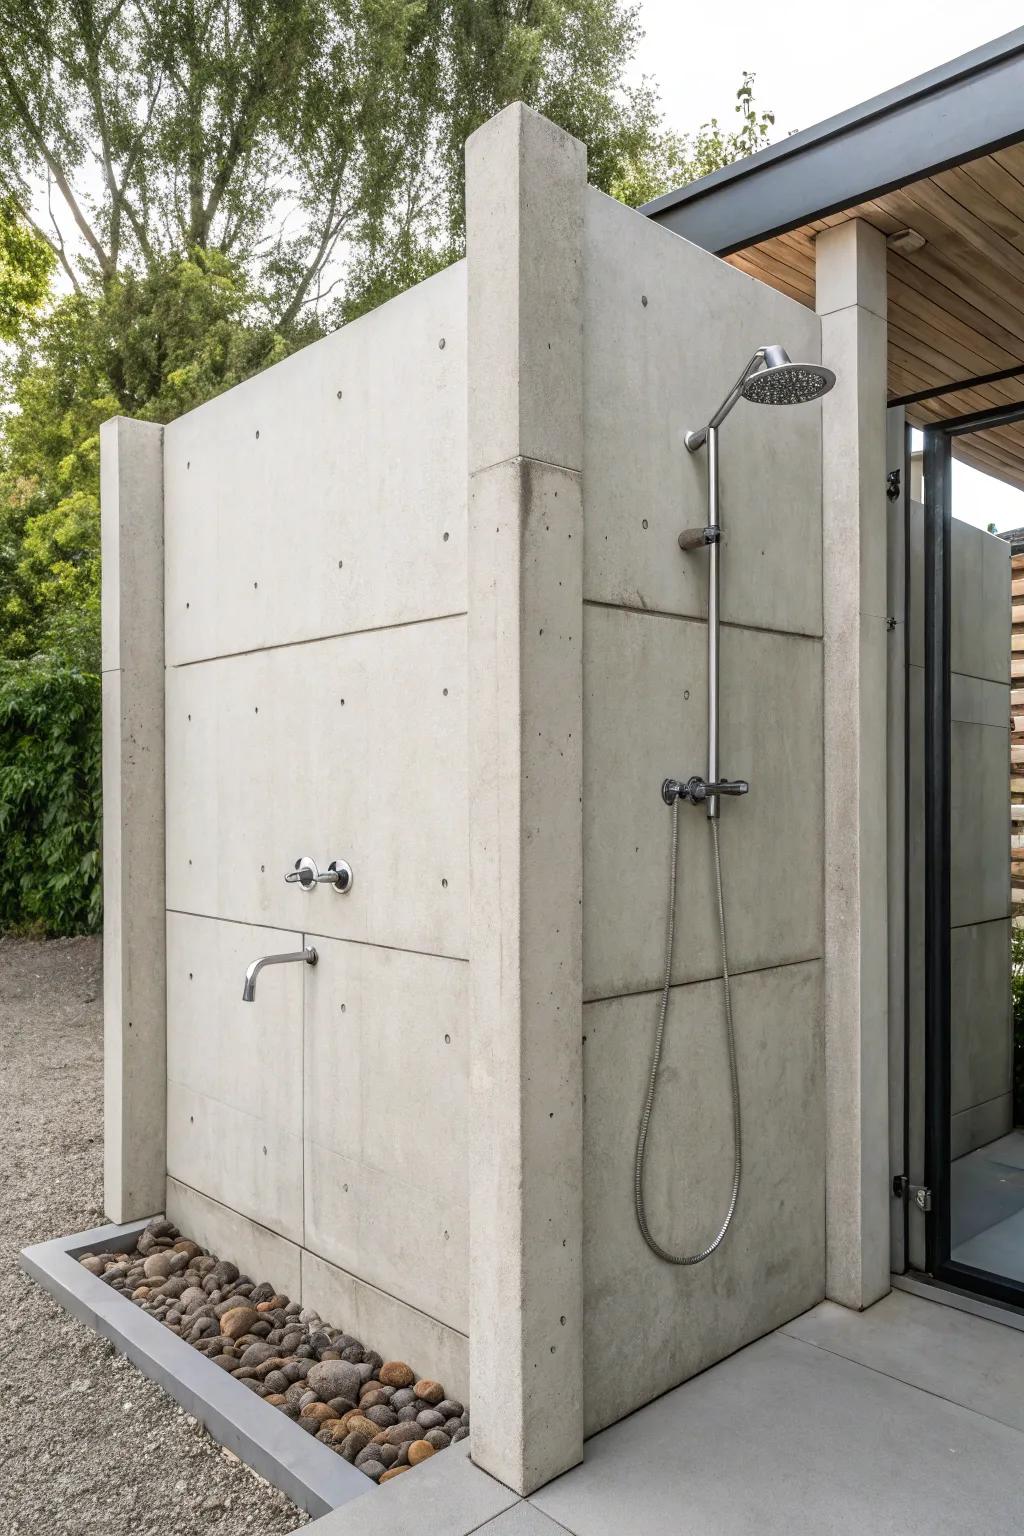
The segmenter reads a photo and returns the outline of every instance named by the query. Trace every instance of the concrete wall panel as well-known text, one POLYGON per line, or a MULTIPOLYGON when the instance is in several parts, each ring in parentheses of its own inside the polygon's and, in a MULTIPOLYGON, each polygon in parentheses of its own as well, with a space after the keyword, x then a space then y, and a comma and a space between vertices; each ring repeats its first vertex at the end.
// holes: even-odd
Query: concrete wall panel
POLYGON ((302 933, 223 922, 171 912, 167 916, 167 979, 168 1001, 167 1072, 171 1080, 262 1120, 272 1120, 293 1135, 302 1133, 302 994, 304 966, 296 965, 265 967, 258 977, 256 1002, 244 1003, 241 996, 245 969, 252 960, 269 953, 294 951, 302 948, 302 933))
POLYGON ((951 936, 951 1111, 953 1116, 974 1106, 1006 1095, 1011 1088, 1012 1038, 1010 981, 1010 920, 1006 918, 952 929, 951 936))
POLYGON ((465 603, 466 439, 466 268, 463 261, 166 427, 167 574, 166 631, 169 664, 463 611, 465 603))
POLYGON ((292 1300, 301 1297, 301 1250, 297 1245, 173 1178, 167 1178, 166 1213, 182 1232, 213 1252, 234 1262, 256 1282, 268 1281, 292 1300))
POLYGON ((167 1114, 168 1174, 294 1242, 302 1242, 302 1139, 279 1123, 261 1119, 204 1094, 169 1080, 167 1114))
POLYGON ((462 962, 356 944, 321 941, 319 966, 305 975, 306 1175, 306 1244, 311 1250, 453 1327, 467 1330, 468 1186, 465 1112, 468 1070, 468 966, 462 962))
POLYGON ((469 1403, 468 1339, 463 1335, 340 1268, 305 1250, 302 1255, 302 1298, 305 1305, 316 1309, 324 1320, 341 1327, 391 1359, 405 1360, 414 1369, 440 1381, 450 1396, 465 1404, 469 1403))
MULTIPOLYGON (((658 1003, 656 994, 588 1004, 584 1009, 585 1132, 585 1394, 588 1434, 599 1429, 820 1300, 824 1292, 824 1121, 821 963, 813 962, 736 977, 733 992, 744 1132, 744 1169, 734 1226, 715 1255, 701 1266, 680 1269, 657 1260, 642 1242, 633 1211, 633 1172, 636 1136, 658 1003)), ((659 1241, 677 1251, 694 1251, 714 1237, 728 1203, 732 1171, 731 1118, 722 982, 712 981, 673 989, 657 1106, 649 1142, 646 1188, 649 1221, 659 1241)))
MULTIPOLYGON (((585 207, 588 260, 584 290, 585 470, 587 509, 584 591, 588 599, 700 617, 706 610, 706 574, 704 557, 676 551, 678 532, 706 522, 706 466, 704 454, 689 455, 683 441, 686 429, 701 426, 728 392, 744 364, 760 345, 778 342, 797 360, 820 361, 820 325, 814 313, 589 187, 585 207)), ((767 410, 741 401, 721 430, 721 485, 723 536, 722 614, 728 622, 821 635, 820 406, 767 410)))
POLYGON ((169 669, 167 685, 168 906, 174 909, 457 956, 467 954, 467 867, 465 705, 465 620, 455 618, 169 669), (355 870, 352 892, 342 897, 326 885, 308 894, 283 879, 302 854, 312 854, 323 870, 331 857, 346 857, 355 870))
POLYGON ((299 965, 267 968, 259 977, 256 1002, 242 1003, 241 992, 245 966, 260 955, 301 949, 302 934, 168 913, 168 1174, 177 1180, 292 1241, 302 1241, 302 969, 299 965))
POLYGON ((953 721, 951 725, 950 759, 951 783, 951 852, 950 897, 952 926, 1008 916, 1010 893, 1009 868, 1010 827, 1009 780, 1009 726, 997 727, 953 721))
MULTIPOLYGON (((1009 857, 1010 569, 1007 543, 955 517, 952 522, 951 599, 951 1013, 951 1156, 955 1159, 1006 1132, 1012 1122, 1010 1032, 1009 920, 1011 913, 1009 857)), ((910 1088, 911 1178, 922 1178, 923 1121, 924 807, 924 667, 914 663, 909 667, 908 764, 912 813, 907 855, 910 926, 908 933, 908 1019, 912 1023, 910 1088)), ((920 503, 910 503, 911 630, 907 641, 912 662, 923 662, 924 512, 920 503)), ((923 1252, 916 1251, 910 1261, 923 1266, 923 1252)))
POLYGON ((320 940, 320 965, 306 974, 305 1048, 306 1138, 332 1152, 390 1174, 414 1188, 445 1194, 462 1207, 468 1201, 465 1110, 469 1047, 468 1003, 469 967, 463 962, 365 945, 320 940), (339 1113, 339 1090, 344 1094, 345 1113, 339 1113))
POLYGON ((1006 1093, 994 1099, 985 1101, 951 1116, 950 1157, 954 1160, 1007 1134, 1013 1127, 1013 1093, 1006 1093))
MULTIPOLYGON (((660 797, 661 780, 705 771, 706 758, 706 630, 703 623, 591 606, 585 607, 584 696, 584 980, 588 1000, 659 986, 663 970, 664 917, 670 840, 670 813, 660 797)), ((726 775, 750 779, 750 795, 727 803, 720 822, 731 966, 741 970, 816 957, 822 944, 821 646, 808 638, 725 628, 722 633, 721 764, 726 775)), ((680 805, 679 930, 673 977, 679 983, 721 973, 709 830, 703 810, 680 805)))
MULTIPOLYGON (((950 679, 951 695, 951 717, 953 721, 1008 729, 1010 713, 1010 687, 1008 681, 998 682, 953 672, 950 679)), ((1006 659, 1006 639, 1004 635, 1004 663, 1006 659)))
MULTIPOLYGON (((469 1221, 467 1208, 442 1191, 409 1183, 394 1172, 338 1155, 318 1143, 306 1144, 306 1247, 447 1325, 468 1332, 469 1221)), ((430 1130, 424 1135, 424 1169, 429 1168, 430 1130)))
POLYGON ((1008 659, 1010 644, 1010 547, 1007 542, 974 527, 954 516, 952 523, 951 605, 950 620, 950 668, 954 672, 1006 683, 1009 674, 1008 659))

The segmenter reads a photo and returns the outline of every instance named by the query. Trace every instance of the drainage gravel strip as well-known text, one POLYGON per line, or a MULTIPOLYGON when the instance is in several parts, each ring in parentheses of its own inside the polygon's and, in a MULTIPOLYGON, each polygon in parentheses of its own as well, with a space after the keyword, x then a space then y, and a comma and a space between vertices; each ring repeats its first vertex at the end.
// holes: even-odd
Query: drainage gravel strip
POLYGON ((275 1289, 270 1282, 257 1283, 186 1237, 166 1218, 154 1218, 141 1233, 134 1253, 87 1253, 80 1256, 82 1266, 159 1321, 289 1419, 376 1482, 387 1482, 469 1435, 469 1412, 461 1403, 447 1397, 441 1382, 418 1377, 406 1362, 389 1360, 275 1289))

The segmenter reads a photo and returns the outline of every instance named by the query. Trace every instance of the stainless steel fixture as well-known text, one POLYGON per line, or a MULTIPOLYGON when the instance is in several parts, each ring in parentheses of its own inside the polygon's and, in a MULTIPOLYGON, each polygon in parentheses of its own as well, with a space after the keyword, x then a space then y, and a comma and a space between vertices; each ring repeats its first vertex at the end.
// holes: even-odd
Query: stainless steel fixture
POLYGON ((712 796, 725 795, 740 796, 749 792, 749 783, 744 780, 725 780, 708 782, 700 776, 692 776, 684 783, 670 777, 662 782, 662 796, 667 805, 671 805, 678 799, 686 799, 693 805, 702 803, 712 796))
POLYGON ((757 404, 776 405, 808 403, 830 391, 835 383, 835 375, 831 370, 819 364, 794 364, 785 349, 778 345, 764 345, 754 353, 730 392, 704 428, 688 432, 684 440, 691 453, 702 447, 709 433, 719 428, 741 397, 757 404))
POLYGON ((316 966, 319 957, 317 950, 311 946, 305 946, 300 951, 276 954, 261 957, 251 963, 246 969, 243 988, 242 1001, 254 1002, 256 993, 256 980, 261 970, 266 966, 302 961, 311 966, 316 966))
POLYGON ((287 883, 298 883, 305 892, 311 892, 318 884, 329 884, 338 893, 347 894, 352 889, 353 873, 350 864, 344 860, 332 860, 325 872, 321 872, 315 860, 309 856, 303 856, 296 860, 293 870, 285 874, 284 878, 287 883))
POLYGON ((685 434, 685 446, 692 454, 706 445, 708 458, 707 519, 705 526, 684 530, 678 537, 678 547, 686 553, 708 550, 707 675, 708 746, 706 775, 664 779, 660 793, 672 812, 671 844, 664 977, 646 1095, 638 1132, 634 1172, 635 1211, 643 1240, 660 1259, 675 1265, 690 1266, 703 1262, 719 1247, 729 1230, 738 1202, 742 1169, 741 1105, 731 995, 719 837, 720 797, 747 795, 748 781, 719 778, 719 665, 721 525, 719 503, 718 429, 741 398, 763 405, 786 405, 814 401, 835 385, 835 374, 818 364, 794 364, 780 345, 759 347, 706 427, 685 434), (678 811, 680 799, 706 807, 712 835, 732 1105, 734 1160, 731 1194, 725 1216, 714 1238, 695 1253, 677 1254, 660 1245, 649 1230, 644 1195, 645 1160, 669 1005, 674 948, 678 855, 678 811))
MULTIPOLYGON (((719 788, 719 701, 720 545, 721 540, 718 429, 741 398, 763 405, 781 405, 811 402, 829 391, 835 384, 835 375, 822 365, 793 363, 785 349, 775 344, 760 347, 751 357, 737 381, 704 428, 686 433, 685 445, 692 454, 707 446, 707 524, 702 528, 683 530, 677 541, 684 552, 708 549, 708 746, 705 794, 690 803, 705 803, 708 819, 716 819, 720 812, 720 793, 744 794, 748 787, 728 790, 719 788)), ((668 804, 667 786, 679 782, 666 779, 662 792, 668 804)))

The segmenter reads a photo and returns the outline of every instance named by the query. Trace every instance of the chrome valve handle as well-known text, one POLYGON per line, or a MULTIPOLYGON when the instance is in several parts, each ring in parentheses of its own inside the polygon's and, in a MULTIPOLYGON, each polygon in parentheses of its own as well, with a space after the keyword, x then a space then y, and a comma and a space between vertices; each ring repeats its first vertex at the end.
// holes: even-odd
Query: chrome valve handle
POLYGON ((352 889, 353 873, 350 864, 344 860, 332 860, 326 872, 321 873, 315 860, 309 856, 303 856, 296 860, 294 868, 284 876, 286 883, 298 883, 305 892, 311 892, 318 883, 329 884, 338 893, 347 893, 352 889))
POLYGON ((684 783, 672 778, 664 780, 662 787, 662 797, 670 807, 677 799, 685 799, 695 805, 705 802, 709 796, 725 795, 738 796, 747 794, 749 790, 749 782, 742 780, 729 780, 707 781, 699 776, 693 776, 684 783))

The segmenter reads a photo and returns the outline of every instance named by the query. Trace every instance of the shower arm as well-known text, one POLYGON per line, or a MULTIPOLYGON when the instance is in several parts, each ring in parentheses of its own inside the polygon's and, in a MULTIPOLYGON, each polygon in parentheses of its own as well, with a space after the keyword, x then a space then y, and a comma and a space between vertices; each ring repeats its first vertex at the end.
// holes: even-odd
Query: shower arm
POLYGON ((710 432, 721 425, 742 396, 744 386, 750 377, 763 365, 771 368, 786 359, 786 353, 780 346, 766 345, 757 349, 748 362, 730 392, 704 428, 687 433, 684 440, 686 448, 692 453, 704 446, 710 432))

